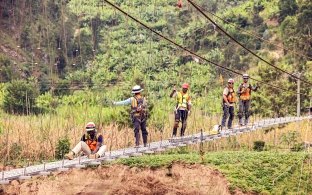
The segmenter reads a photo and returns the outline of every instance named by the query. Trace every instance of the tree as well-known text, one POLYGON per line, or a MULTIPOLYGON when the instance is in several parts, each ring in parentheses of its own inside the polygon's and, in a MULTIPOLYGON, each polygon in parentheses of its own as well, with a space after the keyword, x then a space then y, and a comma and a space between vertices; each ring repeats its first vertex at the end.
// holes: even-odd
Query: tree
POLYGON ((300 34, 301 41, 299 42, 301 43, 300 48, 303 52, 311 57, 312 57, 312 38, 311 34, 312 28, 312 2, 310 1, 306 1, 301 7, 297 16, 297 28, 300 34))
POLYGON ((5 93, 4 98, 3 107, 5 111, 11 113, 24 114, 28 114, 36 112, 35 99, 38 97, 39 93, 39 88, 33 83, 28 83, 27 81, 19 80, 15 80, 13 81, 7 85, 7 92, 5 93))
POLYGON ((281 22, 288 16, 292 16, 295 15, 297 10, 298 10, 298 6, 296 2, 296 0, 280 0, 278 4, 278 5, 280 12, 278 21, 281 22))

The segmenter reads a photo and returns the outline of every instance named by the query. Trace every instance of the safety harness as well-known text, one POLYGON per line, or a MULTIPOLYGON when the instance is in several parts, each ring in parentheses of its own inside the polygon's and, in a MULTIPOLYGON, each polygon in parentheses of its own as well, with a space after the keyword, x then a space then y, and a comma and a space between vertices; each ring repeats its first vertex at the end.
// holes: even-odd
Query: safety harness
POLYGON ((98 139, 101 134, 96 134, 98 135, 94 136, 93 140, 91 137, 87 132, 85 135, 86 143, 89 147, 91 151, 95 151, 96 147, 97 147, 98 139))

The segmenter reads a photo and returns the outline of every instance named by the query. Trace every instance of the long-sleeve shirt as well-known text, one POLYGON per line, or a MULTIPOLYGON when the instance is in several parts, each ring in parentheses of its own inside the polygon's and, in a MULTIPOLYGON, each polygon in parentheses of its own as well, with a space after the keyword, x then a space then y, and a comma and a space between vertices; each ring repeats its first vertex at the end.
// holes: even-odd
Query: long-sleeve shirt
MULTIPOLYGON (((128 99, 116 102, 114 102, 114 105, 119 106, 130 105, 134 99, 136 97, 132 97, 128 98, 128 99)), ((147 103, 145 99, 144 100, 143 106, 144 105, 146 108, 147 104, 147 103)))
POLYGON ((247 83, 244 83, 240 84, 240 85, 237 92, 239 94, 243 93, 241 92, 244 87, 245 89, 248 88, 252 91, 257 91, 257 86, 252 86, 251 84, 247 83))
POLYGON ((120 106, 123 105, 127 105, 131 104, 132 100, 133 97, 131 97, 127 99, 122 101, 114 102, 114 105, 120 106))

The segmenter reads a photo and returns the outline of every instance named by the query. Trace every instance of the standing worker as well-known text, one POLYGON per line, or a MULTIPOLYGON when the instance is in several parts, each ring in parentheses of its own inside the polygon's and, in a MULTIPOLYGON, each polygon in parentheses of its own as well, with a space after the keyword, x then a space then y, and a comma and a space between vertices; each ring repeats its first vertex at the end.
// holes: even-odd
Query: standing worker
POLYGON ((172 97, 176 97, 175 117, 174 127, 173 128, 173 132, 172 136, 175 137, 176 137, 177 131, 179 124, 180 120, 182 124, 180 135, 182 137, 183 137, 186 129, 187 123, 187 118, 190 113, 191 109, 191 99, 188 93, 189 85, 188 83, 184 83, 182 86, 182 91, 178 92, 177 92, 175 87, 170 95, 171 99, 172 97))
POLYGON ((252 86, 252 85, 248 83, 249 75, 247 74, 243 74, 243 83, 241 83, 238 89, 239 101, 239 113, 238 111, 239 122, 240 126, 246 125, 248 124, 249 116, 249 112, 251 93, 253 91, 257 91, 258 87, 259 86, 252 86), (243 116, 245 119, 244 124, 243 121, 243 116))
POLYGON ((131 97, 123 101, 115 102, 112 103, 115 105, 127 105, 131 104, 131 113, 130 113, 132 121, 134 126, 135 144, 136 147, 139 147, 140 143, 140 135, 139 131, 141 127, 144 147, 148 146, 147 145, 147 139, 148 133, 146 129, 147 111, 147 104, 146 99, 140 93, 144 90, 138 85, 137 85, 132 88, 132 94, 135 94, 131 97))
POLYGON ((229 116, 227 127, 230 129, 232 128, 232 122, 234 118, 234 105, 236 101, 235 92, 233 88, 234 86, 234 81, 231 77, 228 81, 228 83, 227 87, 224 88, 223 93, 223 103, 222 108, 223 106, 223 110, 222 125, 221 123, 222 129, 226 127, 226 121, 229 116))
POLYGON ((76 154, 77 155, 79 152, 83 151, 83 153, 89 156, 87 157, 93 159, 98 158, 104 155, 106 149, 106 145, 103 145, 103 136, 100 134, 98 134, 96 128, 95 123, 91 122, 88 122, 86 126, 86 133, 81 137, 81 141, 68 153, 64 157, 70 160, 72 160, 76 154))

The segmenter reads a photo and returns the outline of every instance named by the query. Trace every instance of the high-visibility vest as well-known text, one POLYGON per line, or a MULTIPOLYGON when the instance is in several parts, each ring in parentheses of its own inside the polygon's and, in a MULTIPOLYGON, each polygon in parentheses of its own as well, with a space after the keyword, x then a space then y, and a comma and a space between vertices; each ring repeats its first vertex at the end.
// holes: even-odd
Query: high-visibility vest
POLYGON ((240 99, 243 100, 250 100, 251 92, 251 86, 249 83, 248 86, 244 86, 244 83, 241 84, 239 89, 245 89, 243 93, 240 94, 240 99))
POLYGON ((178 92, 177 95, 177 108, 183 108, 188 109, 188 103, 190 99, 190 97, 188 93, 178 92))
POLYGON ((85 135, 86 141, 85 141, 86 143, 89 147, 91 151, 95 151, 96 147, 97 147, 98 139, 101 134, 97 134, 94 139, 91 139, 90 135, 87 133, 85 135))
MULTIPOLYGON (((229 103, 234 103, 236 100, 236 96, 235 92, 233 88, 228 88, 227 86, 228 90, 228 94, 226 96, 229 103)), ((225 102, 224 99, 223 102, 225 102)))
POLYGON ((133 96, 135 97, 131 98, 132 99, 131 104, 131 112, 133 115, 134 116, 140 116, 145 115, 146 111, 145 104, 144 106, 145 100, 145 98, 141 96, 133 96))

